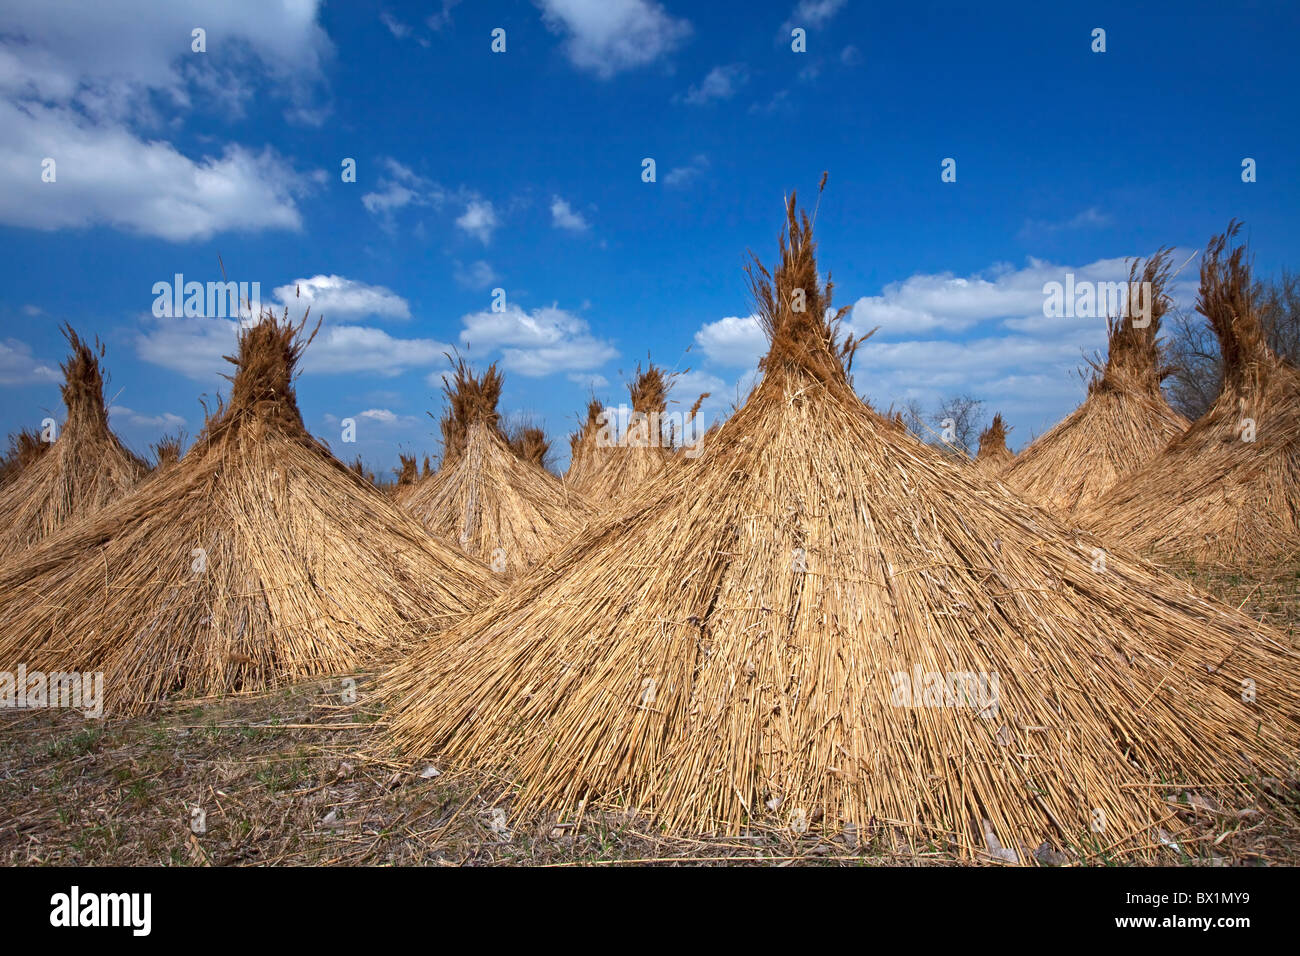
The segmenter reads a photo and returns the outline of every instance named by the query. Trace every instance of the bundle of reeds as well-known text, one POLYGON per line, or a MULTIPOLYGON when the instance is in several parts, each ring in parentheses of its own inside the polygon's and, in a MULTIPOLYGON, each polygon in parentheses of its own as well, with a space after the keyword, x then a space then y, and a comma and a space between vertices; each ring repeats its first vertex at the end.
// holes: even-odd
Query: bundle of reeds
POLYGON ((462 359, 457 361, 451 380, 444 383, 449 407, 442 420, 445 448, 442 466, 434 475, 398 489, 397 502, 435 534, 459 543, 466 552, 487 562, 497 571, 509 576, 537 562, 580 528, 588 508, 566 491, 557 477, 513 452, 500 428, 496 403, 501 391, 502 377, 493 364, 478 377, 462 359))
POLYGON ((504 770, 521 784, 521 804, 546 807, 572 822, 593 801, 651 815, 671 830, 730 833, 764 825, 857 831, 1026 862, 1043 843, 1111 856, 1149 853, 1162 827, 1176 836, 1180 826, 1164 798, 1174 784, 1234 792, 1248 773, 1281 770, 1293 756, 1300 715, 1294 691, 1300 664, 1280 635, 1125 552, 1098 565, 1095 539, 1074 537, 1051 515, 980 473, 921 445, 858 399, 845 372, 859 341, 841 339, 828 315, 831 289, 819 285, 811 226, 790 198, 778 269, 757 272, 759 314, 771 341, 760 384, 693 462, 676 462, 633 507, 590 526, 529 579, 382 677, 394 738, 405 753, 504 770), (793 290, 803 289, 807 311, 792 312, 793 290))
POLYGON ((40 458, 49 448, 51 443, 44 441, 38 432, 24 428, 15 434, 10 434, 8 451, 0 459, 0 486, 7 484, 16 478, 24 470, 40 458))
POLYGON ((151 446, 154 457, 153 473, 157 473, 171 467, 179 462, 184 444, 184 433, 166 434, 151 446))
POLYGON ((0 492, 0 562, 30 547, 66 524, 89 515, 129 492, 149 470, 147 464, 134 454, 110 431, 103 392, 104 384, 99 362, 104 353, 103 345, 83 342, 68 324, 63 330, 72 352, 62 367, 66 379, 61 392, 69 416, 49 451, 41 454, 0 492))
POLYGON ((532 425, 525 425, 513 431, 509 438, 509 446, 514 453, 524 461, 543 469, 547 469, 547 460, 550 450, 550 442, 542 428, 532 425))
POLYGON ((1171 408, 1161 391, 1161 382, 1170 372, 1162 364, 1157 338, 1163 317, 1171 304, 1166 289, 1170 275, 1169 251, 1164 248, 1143 262, 1136 259, 1131 265, 1126 316, 1108 319, 1108 353, 1105 365, 1095 361, 1085 401, 1063 420, 1028 446, 1003 473, 1003 478, 1014 490, 1072 516, 1097 504, 1120 477, 1144 465, 1189 426, 1187 420, 1171 408), (1142 288, 1150 288, 1150 296, 1139 299, 1142 288))
POLYGON ((397 478, 396 487, 413 485, 419 477, 415 455, 399 454, 400 467, 394 471, 397 478))
MULTIPOLYGON (((1007 429, 1000 413, 995 415, 990 425, 980 433, 978 451, 974 462, 980 468, 992 474, 999 474, 1015 461, 1015 455, 1008 448, 1006 442, 1007 429)), ((901 415, 897 422, 902 425, 901 415)))
POLYGON ((400 650, 416 630, 439 629, 500 590, 488 568, 428 534, 418 523, 340 463, 303 426, 292 386, 293 370, 308 341, 301 326, 270 315, 241 333, 230 398, 179 463, 139 487, 134 494, 59 532, 0 569, 0 670, 13 671, 18 662, 45 672, 103 672, 106 707, 114 712, 134 712, 172 694, 209 695, 255 690, 293 680, 343 673, 400 650))
POLYGON ((572 489, 581 489, 600 468, 608 456, 609 448, 603 446, 600 437, 603 426, 601 417, 604 410, 601 402, 593 396, 588 403, 585 419, 570 437, 570 464, 564 476, 565 485, 572 489))
POLYGON ((644 372, 639 364, 629 387, 631 410, 626 427, 621 435, 616 435, 615 421, 596 431, 593 440, 596 447, 598 464, 575 488, 584 499, 598 508, 615 507, 633 497, 637 489, 662 473, 671 457, 664 428, 668 392, 676 375, 648 361, 644 372))
POLYGON ((1296 554, 1300 547, 1300 372, 1269 349, 1251 293, 1251 271, 1242 245, 1228 251, 1241 226, 1235 222, 1209 242, 1201 267, 1197 312, 1205 316, 1217 337, 1224 366, 1223 389, 1211 409, 1153 459, 1121 480, 1080 520, 1117 542, 1174 560, 1239 564, 1296 554))

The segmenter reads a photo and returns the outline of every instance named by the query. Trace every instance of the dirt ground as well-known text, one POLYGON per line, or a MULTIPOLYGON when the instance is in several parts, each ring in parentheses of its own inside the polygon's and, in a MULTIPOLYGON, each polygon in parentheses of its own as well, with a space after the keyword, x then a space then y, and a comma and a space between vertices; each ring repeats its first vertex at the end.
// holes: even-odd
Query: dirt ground
MULTIPOLYGON (((755 829, 738 838, 684 838, 661 834, 650 822, 617 813, 589 812, 577 827, 515 807, 509 782, 433 764, 404 764, 375 752, 380 715, 366 699, 367 675, 358 675, 358 702, 345 704, 340 680, 301 685, 258 697, 181 702, 140 720, 88 720, 67 711, 0 712, 0 863, 11 865, 690 865, 694 864, 949 865, 963 862, 946 846, 910 846, 898 830, 884 825, 865 832, 796 835, 786 831, 755 829)), ((1175 848, 1162 848, 1157 862, 1187 866, 1300 864, 1300 794, 1294 781, 1268 780, 1251 806, 1222 807, 1193 793, 1172 797, 1190 831, 1175 848)), ((1288 633, 1300 648, 1300 561, 1251 573, 1202 568, 1181 570, 1190 580, 1288 633)), ((1103 865, 1122 862, 1087 850, 1040 862, 1103 865)))

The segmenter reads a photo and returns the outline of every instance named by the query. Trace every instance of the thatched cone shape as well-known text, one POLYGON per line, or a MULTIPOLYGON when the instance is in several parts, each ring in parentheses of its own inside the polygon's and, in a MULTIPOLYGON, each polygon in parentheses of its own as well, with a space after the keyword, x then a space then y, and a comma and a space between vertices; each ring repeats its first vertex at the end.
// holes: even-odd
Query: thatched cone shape
POLYGON ((587 508, 569 494, 558 479, 544 468, 521 459, 512 451, 500 429, 496 403, 500 393, 501 377, 493 365, 477 378, 462 359, 455 368, 453 380, 445 386, 450 408, 442 423, 445 445, 443 465, 434 475, 398 489, 397 502, 436 535, 459 544, 464 551, 488 563, 496 572, 510 576, 542 559, 581 528, 587 508))
POLYGON ((103 392, 104 385, 99 361, 104 351, 81 340, 69 325, 63 329, 72 353, 62 367, 66 379, 61 392, 69 416, 49 451, 36 457, 0 493, 0 562, 23 551, 69 523, 86 516, 127 494, 149 470, 147 464, 126 448, 109 427, 103 392))
POLYGON ((987 851, 986 831, 1023 862, 1042 842, 1134 853, 1155 843, 1155 826, 1178 832, 1160 785, 1185 780, 1201 787, 1238 780, 1252 768, 1281 768, 1294 752, 1300 721, 1294 693, 1300 664, 1282 650, 1282 637, 1130 555, 1113 554, 1099 571, 1091 540, 1076 541, 1049 513, 1014 496, 1000 484, 927 448, 861 402, 846 380, 855 342, 841 342, 825 316, 831 287, 819 288, 810 226, 791 200, 780 268, 758 282, 759 313, 772 342, 761 383, 694 461, 675 465, 652 493, 607 522, 591 524, 539 573, 384 675, 381 692, 392 700, 391 731, 403 752, 506 771, 522 785, 523 802, 573 816, 592 799, 647 813, 672 830, 735 833, 753 822, 837 829, 841 823, 902 828, 916 844, 949 842, 970 856, 987 851), (950 674, 988 675, 969 706, 932 706, 934 682, 950 674), (806 290, 807 312, 789 310, 794 288, 806 290), (1243 703, 1244 678, 1256 681, 1255 703, 1243 703))
POLYGON ((614 441, 613 409, 608 426, 599 426, 593 437, 597 465, 575 489, 596 508, 616 506, 628 499, 634 491, 662 474, 672 456, 662 428, 668 393, 675 375, 649 361, 644 372, 638 363, 636 374, 629 386, 631 408, 626 431, 614 441))
POLYGON ((1169 406, 1160 387, 1169 370, 1162 366, 1157 340, 1162 318, 1171 304, 1166 289, 1170 273, 1169 251, 1162 249, 1143 263, 1135 260, 1130 270, 1127 316, 1116 320, 1108 319, 1108 355, 1104 366, 1095 366, 1085 401, 1063 420, 1024 449, 1002 476, 1009 486, 1030 499, 1045 503, 1068 516, 1095 506, 1120 477, 1144 465, 1187 429, 1189 422, 1169 406), (1143 314, 1142 283, 1150 283, 1149 311, 1143 314))
POLYGON ((1155 458, 1126 477, 1080 520, 1114 541, 1176 561, 1215 562, 1238 565, 1300 553, 1300 371, 1274 354, 1268 345, 1251 294, 1251 275, 1243 246, 1227 251, 1240 226, 1234 221, 1225 233, 1211 239, 1201 266, 1197 311, 1206 317, 1217 336, 1224 363, 1224 384, 1214 405, 1155 458))
POLYGON ((979 437, 978 451, 975 460, 977 466, 993 474, 998 474, 1015 461, 1015 456, 1008 448, 1006 442, 1007 429, 1000 413, 995 415, 989 427, 982 431, 979 437))
POLYGON ((256 690, 292 680, 347 672, 399 651, 416 631, 438 630, 499 591, 489 569, 433 537, 364 480, 360 480, 305 431, 292 388, 293 370, 306 343, 301 326, 269 316, 241 333, 229 404, 217 412, 185 457, 131 496, 64 530, 0 571, 0 672, 25 662, 29 671, 103 671, 108 711, 134 712, 173 694, 210 695, 256 690))
POLYGON ((564 476, 564 482, 569 488, 578 489, 583 487, 601 467, 610 449, 599 446, 599 436, 602 428, 601 417, 603 410, 601 402, 593 397, 588 403, 585 419, 570 437, 570 464, 564 476))

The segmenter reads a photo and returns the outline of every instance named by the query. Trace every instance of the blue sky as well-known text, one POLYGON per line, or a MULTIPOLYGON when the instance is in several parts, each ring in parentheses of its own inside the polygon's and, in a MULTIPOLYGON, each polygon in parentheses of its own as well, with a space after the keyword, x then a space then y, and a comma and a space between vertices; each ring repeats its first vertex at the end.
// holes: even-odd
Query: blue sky
MULTIPOLYGON (((639 360, 685 370, 674 396, 686 407, 707 389, 706 415, 723 415, 748 384, 763 342, 752 322, 742 268, 747 247, 770 262, 788 189, 811 197, 823 169, 831 176, 818 218, 821 258, 857 331, 882 326, 854 364, 857 388, 880 407, 967 392, 1006 414, 1017 446, 1064 415, 1081 399, 1080 356, 1105 344, 1101 318, 1044 318, 1042 285, 1070 274, 1100 280, 1125 278, 1124 258, 1174 244, 1185 260, 1233 216, 1244 219, 1260 273, 1300 266, 1296 40, 1300 15, 1295 4, 1108 4, 882 5, 840 0, 691 4, 671 0, 486 0, 374 3, 54 1, 0 7, 0 430, 62 416, 58 387, 62 321, 106 342, 114 425, 136 449, 181 426, 194 436, 234 346, 235 323, 217 317, 155 318, 155 282, 220 280, 260 282, 262 301, 303 308, 294 286, 310 294, 325 322, 298 383, 306 423, 342 457, 393 467, 399 450, 435 454, 443 353, 454 347, 474 362, 500 361, 507 375, 502 409, 544 422, 560 451, 590 391, 616 405, 639 360), (357 444, 341 443, 342 419, 357 420, 357 444), (956 159, 957 182, 941 182, 941 160, 956 159), (1256 160, 1257 182, 1242 183, 1243 158, 1256 160), (793 28, 806 30, 806 53, 790 49, 793 28), (343 159, 356 160, 356 183, 342 182, 343 159), (491 52, 493 29, 505 29, 506 52, 491 52), (642 182, 644 158, 655 159, 657 182, 642 182), (1096 27, 1106 29, 1106 52, 1091 52, 1096 27), (206 52, 192 51, 193 28, 205 29, 206 52), (491 312, 494 288, 505 289, 505 312, 491 312), (43 160, 54 159, 55 182, 42 182, 43 160)), ((1175 290, 1190 307, 1194 260, 1175 290)))

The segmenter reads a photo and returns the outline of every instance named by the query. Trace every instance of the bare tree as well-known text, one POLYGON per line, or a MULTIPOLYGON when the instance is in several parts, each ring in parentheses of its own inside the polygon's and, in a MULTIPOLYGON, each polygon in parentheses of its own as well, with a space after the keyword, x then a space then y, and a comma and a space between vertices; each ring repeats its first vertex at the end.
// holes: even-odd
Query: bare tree
POLYGON ((934 412, 927 413, 919 401, 913 398, 903 405, 900 411, 904 424, 919 440, 953 456, 974 455, 978 442, 978 435, 985 425, 984 402, 967 395, 949 397, 939 404, 934 412))

